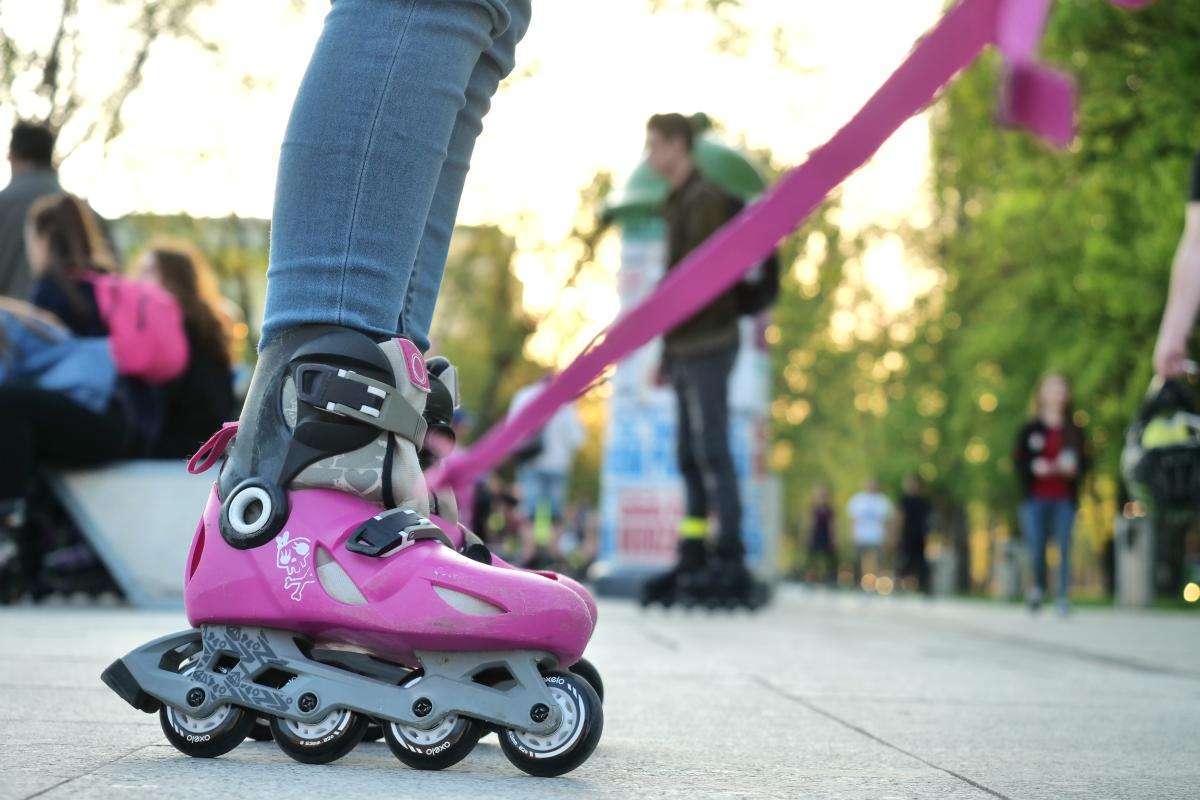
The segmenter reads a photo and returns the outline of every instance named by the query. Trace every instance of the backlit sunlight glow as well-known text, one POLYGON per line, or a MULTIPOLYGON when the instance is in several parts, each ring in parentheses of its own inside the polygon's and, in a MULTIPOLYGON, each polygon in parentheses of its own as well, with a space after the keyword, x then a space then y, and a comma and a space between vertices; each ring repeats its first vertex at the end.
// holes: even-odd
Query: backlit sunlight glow
MULTIPOLYGON (((502 87, 479 142, 461 208, 461 223, 499 225, 523 246, 516 267, 527 311, 541 326, 528 345, 531 356, 545 363, 565 363, 616 313, 615 276, 620 252, 613 237, 601 246, 597 262, 563 292, 574 258, 561 245, 577 213, 579 192, 600 169, 625 177, 641 156, 645 118, 656 111, 705 111, 718 122, 727 141, 773 152, 778 163, 794 164, 836 131, 879 85, 942 10, 942 0, 810 2, 747 1, 732 14, 749 35, 735 52, 719 52, 720 23, 703 13, 673 7, 651 16, 649 0, 557 0, 535 3, 533 27, 519 50, 519 72, 502 87)), ((151 52, 143 84, 125 106, 126 131, 107 147, 80 148, 62 167, 64 184, 87 197, 108 217, 139 211, 270 217, 276 156, 291 102, 329 3, 322 0, 299 4, 217 0, 198 17, 200 29, 221 48, 214 56, 187 42, 162 41, 151 52)), ((924 115, 904 125, 875 158, 844 184, 841 224, 847 231, 904 221, 918 227, 928 224, 928 121, 924 115)), ((872 247, 850 275, 869 290, 887 316, 894 316, 933 285, 930 271, 915 263, 897 236, 887 236, 872 247)), ((5 3, 1 20, 7 33, 22 40, 47 41, 57 21, 53 8, 36 0, 5 3)), ((101 0, 81 0, 87 36, 119 42, 123 18, 101 0)), ((85 85, 103 85, 102 76, 124 64, 107 45, 89 47, 85 85)), ((834 320, 835 333, 868 335, 889 319, 866 318, 851 306, 834 320)))

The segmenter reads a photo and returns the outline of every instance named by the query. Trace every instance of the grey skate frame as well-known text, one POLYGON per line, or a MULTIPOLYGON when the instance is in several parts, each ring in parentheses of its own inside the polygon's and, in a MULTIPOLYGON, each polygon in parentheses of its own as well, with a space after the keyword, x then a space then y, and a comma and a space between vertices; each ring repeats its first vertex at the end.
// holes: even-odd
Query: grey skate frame
POLYGON ((356 652, 317 650, 309 651, 339 665, 324 663, 304 654, 299 645, 305 638, 286 631, 251 626, 206 625, 162 637, 129 652, 106 670, 102 680, 133 706, 147 712, 157 711, 160 703, 202 718, 229 703, 262 714, 313 724, 337 708, 345 708, 383 720, 423 729, 436 727, 447 715, 458 713, 500 726, 536 734, 549 734, 559 725, 560 707, 545 685, 538 666, 556 667, 556 659, 548 653, 529 651, 458 652, 417 652, 424 678, 410 688, 396 685, 409 671, 403 667, 356 652), (512 676, 493 687, 474 680, 481 673, 501 667, 512 676), (189 661, 186 672, 179 671, 189 661))

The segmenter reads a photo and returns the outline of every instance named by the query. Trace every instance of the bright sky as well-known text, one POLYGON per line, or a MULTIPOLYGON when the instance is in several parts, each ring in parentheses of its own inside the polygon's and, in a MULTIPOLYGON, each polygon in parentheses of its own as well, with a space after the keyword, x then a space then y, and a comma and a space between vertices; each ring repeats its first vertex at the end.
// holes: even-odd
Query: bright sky
MULTIPOLYGON (((570 229, 580 190, 599 169, 625 175, 639 160, 646 117, 657 111, 705 111, 724 126, 728 139, 771 149, 782 163, 796 163, 833 133, 880 84, 937 16, 943 0, 790 0, 745 0, 737 19, 751 34, 740 54, 721 54, 714 47, 722 26, 708 15, 678 9, 685 0, 665 3, 671 10, 651 16, 648 0, 535 0, 533 26, 518 52, 518 78, 503 87, 485 124, 462 203, 460 222, 501 224, 531 253, 517 267, 526 287, 526 305, 536 312, 555 302, 554 282, 537 278, 561 270, 568 259, 553 256, 553 245, 570 229)), ((164 42, 151 53, 143 85, 125 105, 126 132, 103 153, 98 147, 79 151, 64 164, 63 181, 110 217, 133 211, 186 212, 195 215, 270 216, 277 149, 293 97, 328 4, 322 0, 303 3, 217 0, 200 18, 201 30, 221 47, 215 55, 183 42, 164 42)), ((873 161, 845 185, 845 227, 906 218, 921 225, 928 217, 923 193, 928 170, 928 123, 921 117, 905 126, 873 161)), ((928 281, 921 270, 906 266, 904 249, 892 240, 869 254, 861 270, 888 308, 901 310, 928 281)), ((89 40, 87 85, 99 87, 125 59, 111 55, 125 21, 109 2, 82 0, 89 40)), ((47 38, 56 24, 55 5, 41 0, 8 0, 0 17, 8 34, 23 38, 47 38)), ((616 311, 612 287, 583 287, 579 301, 599 323, 616 311)), ((604 261, 616 261, 615 249, 604 251, 604 261)))

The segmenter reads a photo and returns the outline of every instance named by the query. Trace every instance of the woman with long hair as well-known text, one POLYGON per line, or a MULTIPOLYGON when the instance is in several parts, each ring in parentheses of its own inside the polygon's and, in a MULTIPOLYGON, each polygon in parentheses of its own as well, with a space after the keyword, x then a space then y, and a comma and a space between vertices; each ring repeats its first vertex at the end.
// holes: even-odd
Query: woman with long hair
POLYGON ((1017 437, 1013 458, 1024 491, 1019 516, 1023 536, 1030 552, 1034 578, 1027 597, 1031 611, 1038 610, 1047 591, 1046 543, 1053 538, 1059 551, 1059 563, 1057 589, 1059 611, 1066 614, 1069 606, 1071 536, 1082 477, 1088 464, 1084 431, 1074 418, 1071 390, 1067 379, 1059 373, 1047 373, 1038 383, 1033 402, 1034 415, 1021 429, 1017 437))
POLYGON ((55 315, 74 335, 88 337, 106 337, 109 332, 98 310, 91 278, 95 273, 112 271, 113 257, 94 213, 84 201, 70 194, 60 193, 41 198, 29 209, 25 234, 27 254, 34 282, 31 300, 35 305, 55 315))
POLYGON ((151 244, 138 261, 136 269, 138 277, 158 284, 176 299, 182 311, 189 352, 188 366, 183 374, 163 387, 164 416, 161 431, 151 451, 152 456, 163 458, 180 458, 189 456, 216 430, 236 415, 233 385, 234 344, 230 320, 224 309, 213 271, 200 252, 192 246, 181 242, 159 241, 151 244))

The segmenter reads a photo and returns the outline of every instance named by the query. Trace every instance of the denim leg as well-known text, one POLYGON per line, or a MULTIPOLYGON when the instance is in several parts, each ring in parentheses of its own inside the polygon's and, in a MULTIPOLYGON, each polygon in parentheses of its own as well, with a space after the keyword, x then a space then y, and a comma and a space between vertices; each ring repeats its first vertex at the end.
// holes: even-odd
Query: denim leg
POLYGON ((1048 530, 1048 503, 1033 497, 1022 502, 1019 513, 1022 530, 1030 556, 1031 565, 1034 575, 1034 586, 1045 593, 1047 581, 1046 546, 1048 530))
POLYGON ((337 324, 382 337, 393 335, 458 114, 466 102, 465 89, 479 59, 508 24, 507 7, 499 0, 334 0, 293 107, 280 156, 272 229, 263 343, 281 329, 309 323, 337 324))
POLYGON ((719 554, 730 559, 741 558, 744 553, 740 530, 742 513, 739 488, 729 442, 728 380, 736 357, 736 350, 731 349, 710 355, 682 360, 683 372, 689 376, 687 397, 692 430, 692 448, 702 473, 710 505, 716 506, 720 527, 715 549, 719 554))
POLYGON ((563 519, 565 508, 566 494, 569 477, 566 473, 546 472, 546 485, 551 511, 551 518, 553 522, 558 523, 563 519))
POLYGON ((530 0, 505 0, 511 21, 507 29, 480 58, 466 85, 466 101, 456 119, 417 254, 414 267, 406 289, 403 310, 396 328, 424 351, 430 346, 429 333, 461 197, 475 143, 482 129, 482 120, 490 109, 491 99, 500 83, 514 68, 516 46, 527 30, 530 19, 530 0))
POLYGON ((684 482, 685 494, 685 516, 703 519, 707 517, 709 507, 703 472, 697 460, 693 444, 695 437, 694 426, 698 424, 698 417, 694 422, 690 409, 689 397, 693 391, 691 378, 678 364, 673 370, 672 381, 676 396, 677 424, 676 439, 678 467, 684 482))
POLYGON ((1077 508, 1072 500, 1059 500, 1054 503, 1053 510, 1053 523, 1055 540, 1059 550, 1060 556, 1058 588, 1058 596, 1063 599, 1068 598, 1071 580, 1070 559, 1072 532, 1077 508))
POLYGON ((540 496, 540 483, 538 470, 531 466, 518 467, 516 478, 521 495, 520 504, 523 514, 528 520, 533 520, 536 514, 537 506, 540 496))

